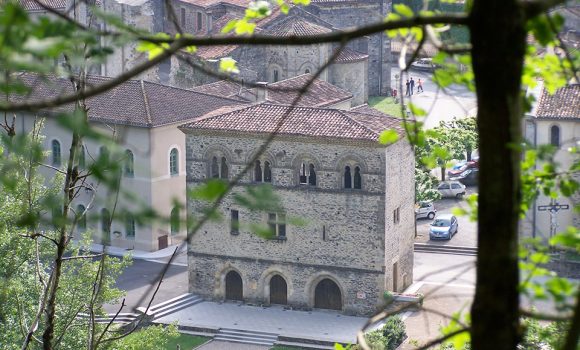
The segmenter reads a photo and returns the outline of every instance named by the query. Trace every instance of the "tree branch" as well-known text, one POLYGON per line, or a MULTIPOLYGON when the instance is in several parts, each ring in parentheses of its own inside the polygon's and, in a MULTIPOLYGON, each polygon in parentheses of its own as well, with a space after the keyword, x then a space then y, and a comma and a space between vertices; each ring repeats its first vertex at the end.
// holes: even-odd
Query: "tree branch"
POLYGON ((580 340, 580 289, 578 289, 576 300, 576 305, 574 309, 574 314, 566 338, 564 345, 562 349, 565 350, 577 350, 578 345, 580 340))

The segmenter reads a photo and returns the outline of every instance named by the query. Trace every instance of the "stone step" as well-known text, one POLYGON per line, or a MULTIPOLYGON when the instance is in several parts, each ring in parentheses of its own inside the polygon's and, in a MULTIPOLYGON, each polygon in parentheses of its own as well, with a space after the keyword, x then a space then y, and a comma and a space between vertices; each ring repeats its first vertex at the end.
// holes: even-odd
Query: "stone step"
MULTIPOLYGON (((140 315, 132 313, 119 313, 115 318, 115 314, 111 313, 104 316, 96 316, 94 319, 96 323, 110 323, 114 319, 113 323, 131 323, 140 315)), ((89 319, 91 315, 84 313, 79 313, 77 316, 78 319, 89 319)))
POLYGON ((241 343, 261 345, 272 346, 276 342, 278 338, 277 334, 270 333, 257 331, 252 331, 236 329, 220 329, 218 333, 214 338, 214 340, 218 340, 225 341, 241 343))
POLYGON ((203 300, 200 296, 189 294, 178 297, 166 302, 162 303, 150 308, 148 314, 153 316, 153 319, 157 319, 181 310, 194 305, 203 301, 203 300))
POLYGON ((437 245, 421 243, 414 243, 414 250, 420 252, 426 252, 448 254, 466 255, 470 255, 474 256, 477 255, 477 248, 473 247, 462 246, 442 245, 437 245))
POLYGON ((335 349, 335 346, 318 344, 313 344, 300 342, 292 341, 278 341, 275 343, 276 345, 306 349, 325 349, 331 350, 335 349))

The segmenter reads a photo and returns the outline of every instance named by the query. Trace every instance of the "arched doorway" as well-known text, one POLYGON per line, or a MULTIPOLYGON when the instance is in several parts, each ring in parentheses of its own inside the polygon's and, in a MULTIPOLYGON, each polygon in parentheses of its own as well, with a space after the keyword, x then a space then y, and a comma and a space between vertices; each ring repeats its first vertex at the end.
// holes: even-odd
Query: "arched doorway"
POLYGON ((317 308, 338 310, 342 310, 342 299, 341 292, 337 284, 333 281, 329 279, 322 279, 317 285, 315 289, 315 303, 314 307, 317 308))
POLYGON ((287 284, 284 278, 279 275, 274 275, 270 280, 270 304, 278 304, 287 305, 287 284))
POLYGON ((243 301, 243 285, 241 276, 235 271, 231 271, 227 273, 225 283, 226 283, 225 287, 226 291, 226 300, 236 300, 243 301))

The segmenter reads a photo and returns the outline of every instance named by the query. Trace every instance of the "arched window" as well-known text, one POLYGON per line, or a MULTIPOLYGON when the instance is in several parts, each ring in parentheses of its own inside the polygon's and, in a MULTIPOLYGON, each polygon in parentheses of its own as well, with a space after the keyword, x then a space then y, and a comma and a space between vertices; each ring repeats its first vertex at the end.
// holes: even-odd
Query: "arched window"
POLYGON ((556 147, 560 147, 560 130, 559 126, 555 125, 553 125, 550 129, 550 144, 556 147))
POLYGON ((176 148, 172 148, 170 152, 169 162, 170 174, 171 176, 178 175, 179 171, 179 156, 178 151, 176 148))
POLYGON ((127 177, 133 177, 134 175, 134 156, 131 150, 126 150, 126 155, 124 165, 124 175, 127 177))
POLYGON ((311 72, 310 69, 306 68, 308 69, 305 69, 305 74, 309 74, 311 72))
POLYGON ((260 160, 256 160, 255 164, 254 173, 254 181, 258 182, 262 182, 263 177, 262 176, 262 169, 260 160))
POLYGON ((277 69, 274 69, 273 72, 273 82, 278 82, 279 80, 279 73, 277 69))
POLYGON ((266 161, 264 163, 264 174, 263 179, 264 177, 264 182, 272 182, 272 174, 271 169, 270 162, 266 161))
POLYGON ((170 219, 170 231, 172 235, 175 235, 179 233, 180 229, 180 216, 179 209, 178 207, 174 207, 171 212, 170 219))
POLYGON ((56 166, 60 166, 61 164, 61 146, 59 141, 57 140, 52 140, 51 146, 52 150, 52 165, 56 166))
POLYGON ((263 162, 263 166, 262 168, 262 163, 259 159, 255 162, 254 173, 254 181, 257 182, 272 182, 272 179, 271 166, 269 161, 265 161, 263 162))
POLYGON ((135 238, 136 226, 134 217, 130 214, 127 214, 126 219, 125 225, 126 233, 126 238, 131 239, 135 238))
POLYGON ((197 29, 198 31, 202 29, 203 25, 202 18, 202 14, 203 13, 199 12, 197 14, 197 29))
POLYGON ((82 232, 86 230, 86 226, 87 224, 85 210, 87 209, 82 205, 78 205, 76 214, 77 220, 77 227, 79 232, 82 232))
POLYGON ((314 166, 314 164, 310 164, 309 167, 309 176, 308 181, 309 185, 316 186, 316 174, 314 166))
POLYGON ((314 164, 310 163, 301 163, 301 166, 299 176, 299 183, 302 184, 306 184, 315 186, 316 184, 316 175, 315 168, 314 164))
POLYGON ((360 167, 356 166, 354 172, 354 189, 362 189, 362 180, 360 172, 360 167))
POLYGON ((229 176, 229 172, 226 158, 222 156, 221 161, 220 178, 223 179, 228 179, 229 176))
POLYGON ((85 156, 85 149, 84 145, 81 145, 79 152, 78 159, 78 165, 80 169, 85 169, 86 165, 85 156))
POLYGON ((106 245, 110 244, 111 222, 111 216, 109 211, 105 208, 104 207, 101 211, 101 221, 102 239, 102 243, 106 245))
POLYGON ((352 181, 351 170, 350 166, 346 166, 345 168, 344 177, 344 187, 345 189, 349 189, 352 188, 352 181))
POLYGON ((214 156, 212 159, 211 167, 211 171, 210 176, 213 178, 219 178, 219 166, 218 162, 217 157, 214 156))

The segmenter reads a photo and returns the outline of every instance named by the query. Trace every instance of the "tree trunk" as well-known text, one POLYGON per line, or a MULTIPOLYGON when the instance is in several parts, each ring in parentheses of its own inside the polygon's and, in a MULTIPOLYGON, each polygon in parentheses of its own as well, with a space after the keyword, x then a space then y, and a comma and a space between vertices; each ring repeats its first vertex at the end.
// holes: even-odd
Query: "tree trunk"
POLYGON ((446 179, 446 167, 444 166, 440 166, 441 174, 441 181, 445 181, 446 179))
POLYGON ((525 20, 521 6, 517 0, 476 0, 473 7, 471 24, 472 58, 477 90, 478 108, 477 122, 480 138, 480 192, 478 198, 478 233, 478 248, 476 292, 471 314, 472 320, 472 348, 476 350, 487 349, 500 350, 515 349, 520 339, 518 311, 519 303, 518 237, 517 228, 519 214, 520 194, 519 150, 516 146, 521 142, 521 127, 522 103, 521 78, 526 41, 525 20))
POLYGON ((468 145, 466 148, 466 159, 468 162, 472 160, 472 150, 471 146, 468 145))

